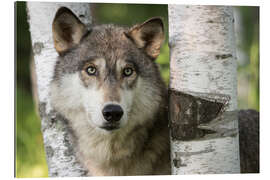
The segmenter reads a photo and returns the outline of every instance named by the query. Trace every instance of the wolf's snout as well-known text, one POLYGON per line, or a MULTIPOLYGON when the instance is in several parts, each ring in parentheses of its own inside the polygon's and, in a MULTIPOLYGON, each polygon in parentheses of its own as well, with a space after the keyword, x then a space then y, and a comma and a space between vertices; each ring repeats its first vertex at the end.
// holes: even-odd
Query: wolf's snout
POLYGON ((111 105, 107 105, 103 108, 102 112, 103 116, 106 121, 111 122, 119 121, 121 118, 123 114, 123 108, 122 110, 121 106, 117 105, 109 104, 111 105))

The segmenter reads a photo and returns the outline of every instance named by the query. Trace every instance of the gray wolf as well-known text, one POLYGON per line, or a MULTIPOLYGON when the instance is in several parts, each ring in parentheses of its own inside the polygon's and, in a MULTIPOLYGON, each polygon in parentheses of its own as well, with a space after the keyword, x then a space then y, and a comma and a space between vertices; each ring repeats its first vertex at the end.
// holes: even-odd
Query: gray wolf
POLYGON ((63 7, 57 11, 52 25, 54 45, 59 55, 55 67, 54 75, 51 84, 51 103, 56 110, 67 119, 76 139, 76 151, 78 159, 92 176, 135 175, 147 175, 170 174, 170 160, 167 104, 167 90, 155 61, 159 54, 164 38, 164 29, 162 20, 158 18, 153 18, 143 23, 128 28, 111 25, 93 25, 89 28, 81 22, 71 10, 63 7))

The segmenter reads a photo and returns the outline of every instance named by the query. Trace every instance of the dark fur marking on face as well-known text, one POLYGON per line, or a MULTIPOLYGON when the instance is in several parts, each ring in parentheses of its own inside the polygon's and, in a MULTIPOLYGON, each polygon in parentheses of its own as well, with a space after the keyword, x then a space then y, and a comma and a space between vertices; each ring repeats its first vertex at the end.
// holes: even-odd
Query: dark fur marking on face
POLYGON ((129 59, 124 60, 128 63, 126 64, 131 64, 135 71, 138 76, 140 73, 139 69, 140 71, 139 67, 135 61, 136 60, 130 59, 129 59))
POLYGON ((85 63, 82 69, 80 69, 80 75, 79 73, 80 78, 82 81, 84 86, 87 87, 88 87, 95 82, 98 75, 98 73, 97 71, 95 75, 91 75, 91 77, 87 72, 87 68, 91 65, 93 64, 91 63, 85 63))
POLYGON ((87 57, 86 59, 82 60, 79 62, 78 63, 78 71, 83 70, 86 64, 90 64, 97 59, 99 58, 94 56, 93 56, 91 57, 87 57))

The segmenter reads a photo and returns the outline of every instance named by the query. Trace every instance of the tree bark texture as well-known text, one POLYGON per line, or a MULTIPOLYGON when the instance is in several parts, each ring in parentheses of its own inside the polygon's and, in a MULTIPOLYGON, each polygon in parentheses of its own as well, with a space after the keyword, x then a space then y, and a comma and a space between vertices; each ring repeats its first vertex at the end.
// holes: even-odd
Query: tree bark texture
POLYGON ((240 173, 239 143, 237 109, 237 66, 235 50, 233 16, 232 8, 223 6, 195 6, 169 5, 169 35, 170 57, 170 84, 169 88, 170 100, 170 121, 172 174, 240 173))
POLYGON ((79 17, 81 21, 87 25, 90 25, 91 21, 91 16, 89 4, 83 3, 68 3, 60 2, 62 3, 34 2, 27 2, 28 21, 30 25, 30 29, 35 66, 38 99, 39 101, 39 109, 42 125, 42 130, 47 161, 49 172, 49 176, 81 176, 85 175, 85 171, 75 158, 75 154, 73 151, 71 131, 69 129, 63 118, 53 110, 50 104, 49 93, 49 85, 51 80, 52 80, 55 62, 58 55, 54 48, 52 34, 52 24, 56 11, 62 6, 68 7, 79 17))
POLYGON ((259 142, 259 112, 256 111, 251 109, 247 109, 249 110, 241 110, 238 112, 239 122, 239 131, 240 159, 241 173, 259 173, 259 142))

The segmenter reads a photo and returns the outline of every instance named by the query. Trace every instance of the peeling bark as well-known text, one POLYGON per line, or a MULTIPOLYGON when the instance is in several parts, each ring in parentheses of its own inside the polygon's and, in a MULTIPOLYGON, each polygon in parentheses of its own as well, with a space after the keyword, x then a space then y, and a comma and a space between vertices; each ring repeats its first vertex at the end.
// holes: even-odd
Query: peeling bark
POLYGON ((221 6, 191 6, 169 5, 169 34, 170 56, 170 114, 171 146, 172 174, 227 173, 240 173, 238 129, 237 106, 237 68, 235 51, 233 19, 233 15, 232 8, 221 6))
POLYGON ((32 44, 35 66, 38 99, 39 103, 39 110, 42 123, 42 130, 47 161, 49 172, 49 176, 53 177, 58 176, 62 177, 65 176, 83 176, 87 173, 77 161, 73 150, 72 133, 66 123, 66 120, 54 111, 50 105, 49 92, 49 84, 52 79, 55 62, 58 55, 54 49, 52 35, 52 24, 54 16, 59 7, 65 6, 71 9, 86 25, 90 25, 91 19, 90 8, 88 4, 82 3, 55 3, 27 2, 28 21, 30 25, 30 29, 32 44))

